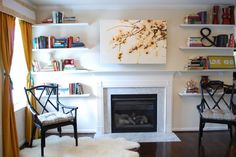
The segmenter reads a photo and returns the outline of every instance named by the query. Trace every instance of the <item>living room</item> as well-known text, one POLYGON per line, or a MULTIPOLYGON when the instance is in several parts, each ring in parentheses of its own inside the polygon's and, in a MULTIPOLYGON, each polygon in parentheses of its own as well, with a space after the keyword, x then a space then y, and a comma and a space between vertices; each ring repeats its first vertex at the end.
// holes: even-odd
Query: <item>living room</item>
MULTIPOLYGON (((74 59, 76 63, 75 65, 80 71, 77 73, 61 73, 41 72, 33 71, 32 75, 36 84, 41 84, 50 82, 57 83, 61 85, 78 82, 82 84, 85 96, 76 97, 62 98, 62 102, 78 106, 78 133, 102 134, 107 133, 111 133, 112 128, 111 123, 110 96, 116 94, 123 94, 129 92, 129 94, 157 94, 157 123, 156 132, 164 132, 168 133, 177 132, 197 132, 199 129, 199 114, 196 106, 201 102, 201 97, 199 93, 190 95, 184 91, 189 87, 187 84, 193 82, 194 86, 199 88, 199 83, 202 77, 207 75, 210 80, 221 80, 228 84, 232 84, 234 68, 224 69, 188 70, 188 63, 192 58, 202 56, 224 56, 233 55, 234 48, 216 49, 184 49, 187 44, 187 39, 191 36, 200 36, 201 27, 193 28, 182 26, 185 22, 185 17, 203 11, 210 11, 214 5, 236 5, 235 0, 227 1, 214 0, 208 1, 187 0, 175 1, 131 1, 118 1, 110 2, 105 0, 81 2, 82 1, 53 1, 19 0, 1 0, 1 11, 20 18, 32 24, 33 39, 42 35, 47 36, 66 37, 76 34, 85 45, 86 49, 66 51, 57 49, 50 52, 39 52, 33 50, 33 54, 34 59, 42 63, 41 67, 45 65, 52 60, 69 59, 74 59), (152 56, 145 60, 134 61, 125 55, 114 53, 115 62, 107 64, 108 60, 112 62, 112 58, 107 58, 105 43, 108 41, 106 31, 110 28, 114 28, 114 25, 104 29, 108 22, 113 22, 117 20, 131 21, 134 20, 146 20, 148 19, 159 20, 166 24, 167 27, 163 58, 152 61, 152 56), (72 17, 76 17, 76 22, 81 25, 58 27, 39 26, 42 22, 51 18, 54 11, 63 12, 64 16, 72 17)), ((23 145, 25 141, 25 106, 15 112, 17 130, 19 145, 23 145)), ((211 28, 213 34, 232 34, 235 30, 235 25, 227 28, 221 27, 211 28)), ((225 130, 228 128, 223 125, 206 125, 205 130, 225 130)), ((3 87, 4 73, 1 62, 1 73, 0 86, 3 87)), ((67 133, 72 133, 72 128, 62 129, 67 133)), ((2 95, 0 98, 0 104, 2 107, 2 95)), ((5 91, 1 91, 1 96, 5 91)), ((113 54, 110 51, 108 55, 113 54)))

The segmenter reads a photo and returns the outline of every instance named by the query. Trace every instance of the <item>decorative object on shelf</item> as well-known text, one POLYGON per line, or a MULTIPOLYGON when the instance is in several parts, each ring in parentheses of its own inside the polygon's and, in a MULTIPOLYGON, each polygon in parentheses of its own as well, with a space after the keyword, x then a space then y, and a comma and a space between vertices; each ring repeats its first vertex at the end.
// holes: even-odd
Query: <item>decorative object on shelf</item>
POLYGON ((211 29, 206 27, 205 27, 200 30, 201 37, 202 35, 201 41, 203 46, 206 47, 216 46, 215 43, 214 39, 213 42, 209 37, 211 34, 211 29))
POLYGON ((202 45, 205 47, 209 47, 213 46, 220 47, 227 47, 228 39, 228 35, 226 34, 220 34, 216 36, 213 36, 213 40, 212 41, 209 37, 211 34, 211 30, 212 29, 205 27, 200 30, 201 37, 202 35, 201 42, 202 40, 202 45))
POLYGON ((231 24, 230 8, 228 7, 223 7, 222 10, 222 24, 231 24))
POLYGON ((100 44, 101 50, 100 57, 102 63, 113 64, 166 64, 167 30, 167 22, 162 20, 104 20, 100 22, 100 37, 101 35, 100 44))
POLYGON ((214 5, 213 7, 212 14, 212 24, 219 24, 219 11, 220 7, 218 5, 214 5))
POLYGON ((229 5, 230 11, 230 18, 231 16, 230 20, 230 24, 234 25, 235 23, 235 12, 234 14, 235 7, 236 6, 232 5, 230 7, 229 5))
POLYGON ((204 84, 209 82, 209 76, 205 75, 204 75, 200 77, 202 78, 201 79, 200 82, 204 84))
POLYGON ((199 88, 197 86, 197 82, 192 80, 188 81, 187 80, 186 87, 186 93, 198 93, 199 91, 198 92, 199 88))
POLYGON ((209 69, 235 69, 235 63, 234 56, 209 56, 207 57, 209 65, 209 69))
POLYGON ((230 34, 229 42, 228 43, 228 47, 233 47, 231 48, 235 47, 234 43, 235 41, 233 32, 232 34, 230 34))

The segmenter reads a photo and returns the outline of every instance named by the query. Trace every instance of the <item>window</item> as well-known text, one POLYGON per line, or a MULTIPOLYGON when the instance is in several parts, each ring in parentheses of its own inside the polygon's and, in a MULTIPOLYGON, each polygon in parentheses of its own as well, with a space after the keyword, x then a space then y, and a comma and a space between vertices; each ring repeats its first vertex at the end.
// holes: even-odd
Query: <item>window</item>
POLYGON ((12 64, 10 75, 13 83, 13 90, 12 92, 13 96, 13 100, 15 111, 21 108, 26 106, 26 97, 24 92, 24 88, 26 85, 27 67, 25 61, 24 49, 23 48, 21 33, 19 22, 20 21, 16 18, 15 36, 14 43, 14 51, 13 55, 12 64))

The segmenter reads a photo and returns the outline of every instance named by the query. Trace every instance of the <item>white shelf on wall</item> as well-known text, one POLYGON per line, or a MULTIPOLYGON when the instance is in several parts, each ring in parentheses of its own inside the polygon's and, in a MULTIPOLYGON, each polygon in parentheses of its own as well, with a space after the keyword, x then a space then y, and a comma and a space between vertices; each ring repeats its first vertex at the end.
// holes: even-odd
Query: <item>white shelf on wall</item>
POLYGON ((206 73, 209 72, 236 72, 236 69, 205 69, 201 70, 180 70, 175 72, 180 72, 183 73, 181 72, 186 73, 193 73, 206 72, 206 73))
POLYGON ((201 96, 201 93, 187 93, 184 91, 182 91, 178 93, 180 97, 181 96, 201 96))
POLYGON ((178 49, 183 50, 228 50, 230 52, 234 51, 235 48, 236 50, 236 48, 226 47, 181 47, 178 49))
POLYGON ((44 53, 42 52, 46 53, 56 51, 64 51, 62 52, 71 51, 87 51, 90 49, 83 47, 78 47, 74 48, 52 48, 38 49, 32 49, 32 52, 39 52, 42 53, 40 52, 44 53))
POLYGON ((32 25, 33 28, 38 27, 65 27, 69 26, 69 27, 73 26, 77 26, 75 27, 80 26, 87 26, 90 24, 86 23, 44 23, 46 24, 42 23, 44 24, 38 24, 32 25))
POLYGON ((85 74, 89 73, 89 70, 67 70, 65 71, 51 71, 43 72, 45 71, 41 72, 31 72, 32 75, 49 74, 85 74))
MULTIPOLYGON (((85 98, 90 96, 92 94, 88 93, 86 94, 73 94, 75 95, 66 94, 58 95, 59 98, 85 98)), ((55 98, 56 96, 55 95, 51 95, 50 97, 55 98)), ((47 96, 42 96, 45 97, 47 96)))
POLYGON ((180 27, 187 28, 199 28, 203 27, 216 28, 227 28, 231 29, 236 28, 236 25, 232 25, 220 24, 180 24, 180 27))
MULTIPOLYGON (((201 96, 201 93, 187 93, 184 91, 182 91, 177 94, 180 96, 186 97, 185 96, 187 97, 192 96, 201 96)), ((224 93, 222 92, 218 92, 220 93, 215 93, 215 95, 221 95, 224 93)), ((204 96, 209 96, 209 94, 208 93, 204 93, 204 96)))

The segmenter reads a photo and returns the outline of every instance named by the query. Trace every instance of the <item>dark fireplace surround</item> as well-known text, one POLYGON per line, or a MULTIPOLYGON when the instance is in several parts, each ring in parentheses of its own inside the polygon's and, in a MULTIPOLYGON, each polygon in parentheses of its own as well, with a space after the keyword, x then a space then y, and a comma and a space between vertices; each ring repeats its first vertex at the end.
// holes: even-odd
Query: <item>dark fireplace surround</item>
POLYGON ((111 129, 112 133, 131 132, 156 132, 157 130, 157 94, 116 94, 112 94, 111 97, 111 129))

